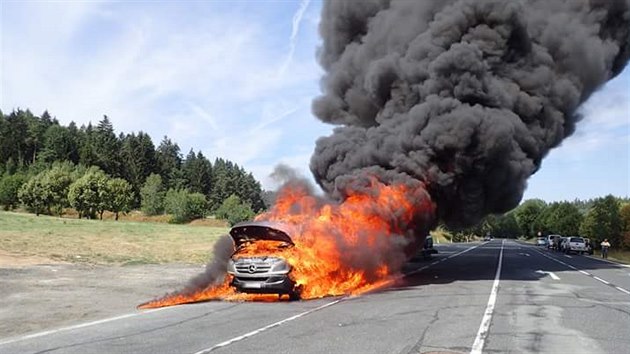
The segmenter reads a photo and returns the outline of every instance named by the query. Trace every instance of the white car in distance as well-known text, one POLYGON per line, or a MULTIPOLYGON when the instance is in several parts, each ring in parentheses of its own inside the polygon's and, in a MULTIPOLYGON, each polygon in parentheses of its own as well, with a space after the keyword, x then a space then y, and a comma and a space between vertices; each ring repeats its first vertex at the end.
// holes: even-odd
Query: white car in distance
POLYGON ((564 251, 566 254, 575 253, 583 254, 588 252, 588 249, 585 242, 584 238, 576 236, 571 236, 566 239, 564 247, 564 251))

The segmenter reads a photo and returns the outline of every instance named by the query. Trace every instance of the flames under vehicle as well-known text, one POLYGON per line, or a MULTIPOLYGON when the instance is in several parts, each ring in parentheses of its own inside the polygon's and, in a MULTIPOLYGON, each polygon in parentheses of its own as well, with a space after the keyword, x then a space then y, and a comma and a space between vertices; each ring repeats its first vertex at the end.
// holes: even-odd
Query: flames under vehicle
POLYGON ((288 295, 291 300, 298 300, 300 296, 300 288, 290 276, 292 267, 282 255, 295 246, 287 231, 286 226, 276 223, 258 221, 256 222, 245 222, 237 224, 230 230, 230 235, 234 241, 235 251, 228 262, 227 271, 232 277, 231 284, 239 292, 250 293, 288 295))

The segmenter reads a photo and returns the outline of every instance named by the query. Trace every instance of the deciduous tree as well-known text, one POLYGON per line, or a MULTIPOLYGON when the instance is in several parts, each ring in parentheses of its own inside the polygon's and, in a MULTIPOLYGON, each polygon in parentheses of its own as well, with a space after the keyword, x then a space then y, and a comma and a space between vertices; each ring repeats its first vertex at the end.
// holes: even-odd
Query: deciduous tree
POLYGON ((603 198, 599 198, 594 201, 593 205, 584 219, 580 227, 581 234, 590 238, 596 240, 597 244, 604 239, 608 239, 613 246, 619 246, 621 242, 621 219, 619 213, 619 203, 617 199, 611 195, 609 195, 603 198))
POLYGON ((0 180, 0 205, 2 205, 5 210, 10 210, 15 208, 18 206, 19 202, 18 192, 22 186, 26 181, 26 177, 21 174, 17 174, 11 175, 5 174, 0 180))
POLYGON ((108 203, 108 190, 107 185, 109 178, 103 171, 97 168, 90 168, 86 174, 73 183, 69 189, 68 198, 71 205, 79 212, 79 217, 95 218, 97 212, 102 220, 103 212, 107 209, 108 203))
POLYGON ((107 209, 111 211, 115 214, 115 220, 119 220, 119 213, 121 212, 125 213, 130 211, 134 198, 134 193, 131 184, 121 178, 112 178, 107 183, 107 209))
POLYGON ((162 213, 164 209, 164 198, 165 194, 161 176, 157 174, 150 174, 147 178, 140 192, 141 194, 141 210, 147 215, 157 215, 162 213))

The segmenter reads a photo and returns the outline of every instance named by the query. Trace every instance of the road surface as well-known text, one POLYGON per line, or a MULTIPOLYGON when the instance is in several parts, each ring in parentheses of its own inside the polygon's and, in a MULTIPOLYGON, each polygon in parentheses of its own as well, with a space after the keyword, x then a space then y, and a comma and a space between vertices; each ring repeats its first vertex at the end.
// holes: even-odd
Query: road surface
POLYGON ((500 353, 630 353, 630 268, 584 256, 567 256, 511 240, 494 240, 484 243, 436 245, 440 253, 431 259, 410 263, 406 268, 407 275, 390 288, 356 297, 340 297, 297 302, 261 303, 208 302, 126 314, 93 322, 15 337, 0 339, 0 353, 332 353, 423 353, 427 352, 500 353))

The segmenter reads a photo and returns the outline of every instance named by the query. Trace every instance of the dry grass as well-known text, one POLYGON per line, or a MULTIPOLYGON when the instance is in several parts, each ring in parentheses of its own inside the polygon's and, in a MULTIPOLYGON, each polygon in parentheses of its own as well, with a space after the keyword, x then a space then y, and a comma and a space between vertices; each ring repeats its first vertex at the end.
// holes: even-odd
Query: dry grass
POLYGON ((213 244, 220 235, 227 233, 228 227, 173 225, 162 223, 100 220, 84 220, 43 216, 36 217, 32 214, 0 212, 0 249, 11 253, 28 256, 39 256, 62 261, 102 264, 170 263, 175 262, 182 263, 203 264, 209 260, 213 244))
MULTIPOLYGON (((616 261, 627 264, 630 264, 630 251, 610 250, 609 251, 608 258, 611 260, 616 261)), ((599 251, 596 251, 595 255, 598 255, 602 253, 597 254, 599 251)))
POLYGON ((433 237, 434 243, 438 244, 445 243, 451 243, 452 241, 452 234, 447 231, 441 227, 439 227, 432 231, 431 232, 431 236, 433 237))

